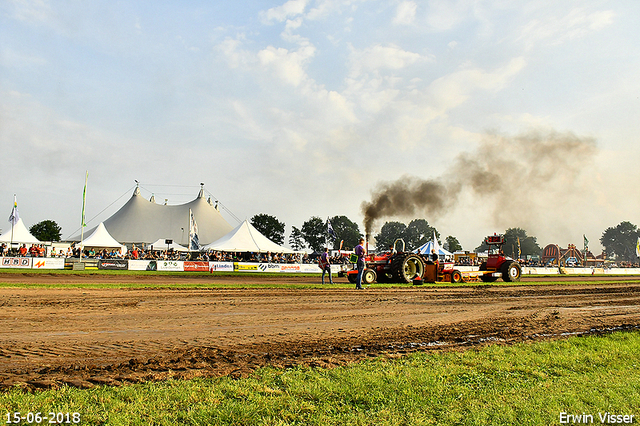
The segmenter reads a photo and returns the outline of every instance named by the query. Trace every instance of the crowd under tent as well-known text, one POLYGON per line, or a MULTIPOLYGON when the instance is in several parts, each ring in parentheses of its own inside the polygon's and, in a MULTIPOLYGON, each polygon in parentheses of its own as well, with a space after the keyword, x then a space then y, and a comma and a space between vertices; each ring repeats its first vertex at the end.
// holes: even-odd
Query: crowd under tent
POLYGON ((293 254, 297 252, 285 247, 278 245, 259 232, 255 227, 246 220, 233 230, 221 238, 202 248, 203 250, 222 251, 230 252, 277 253, 293 254))
POLYGON ((161 238, 156 241, 152 243, 147 245, 146 248, 150 250, 153 249, 153 251, 169 251, 171 250, 179 252, 188 252, 189 250, 188 248, 180 245, 172 241, 170 244, 167 244, 166 241, 171 239, 165 238, 161 238))
POLYGON ((21 218, 9 229, 9 230, 0 236, 0 243, 5 243, 9 244, 12 242, 15 244, 39 244, 43 243, 35 237, 28 231, 21 218))
MULTIPOLYGON (((183 246, 189 246, 190 212, 194 215, 197 226, 199 242, 204 245, 212 242, 222 237, 232 230, 232 226, 225 220, 217 208, 213 206, 210 200, 205 200, 202 187, 194 200, 185 204, 175 205, 157 204, 153 196, 149 201, 141 195, 139 187, 136 187, 131 197, 124 206, 103 222, 114 239, 124 244, 151 244, 160 239, 170 239, 183 246)), ((76 236, 70 240, 80 241, 80 236, 76 236)))

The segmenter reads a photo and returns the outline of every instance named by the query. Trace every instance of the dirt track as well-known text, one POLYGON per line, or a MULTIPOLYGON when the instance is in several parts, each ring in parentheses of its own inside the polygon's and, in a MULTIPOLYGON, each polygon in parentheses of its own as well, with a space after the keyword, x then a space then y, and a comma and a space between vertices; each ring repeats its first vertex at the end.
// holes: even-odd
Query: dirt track
MULTIPOLYGON (((640 327, 640 285, 629 278, 610 278, 606 284, 533 286, 493 286, 434 288, 416 287, 389 289, 372 287, 364 291, 345 289, 132 289, 0 288, 0 387, 19 385, 32 388, 55 387, 63 383, 81 387, 181 377, 232 375, 241 376, 262 365, 292 366, 296 365, 331 366, 380 355, 395 356, 412 351, 454 349, 471 345, 559 337, 568 333, 587 333, 640 327)), ((147 276, 0 274, 0 282, 66 283, 81 282, 147 282, 151 285, 192 282, 197 278, 147 276)), ((263 282, 265 278, 212 277, 197 280, 263 282)), ((269 279, 293 283, 308 283, 312 279, 284 277, 269 279)))

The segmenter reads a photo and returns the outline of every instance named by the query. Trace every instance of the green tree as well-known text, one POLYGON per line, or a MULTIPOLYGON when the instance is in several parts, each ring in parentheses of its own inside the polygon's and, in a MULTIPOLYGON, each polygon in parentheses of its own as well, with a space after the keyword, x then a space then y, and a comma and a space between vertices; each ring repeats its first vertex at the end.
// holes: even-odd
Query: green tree
POLYGON ((525 259, 527 255, 541 255, 542 250, 537 243, 537 238, 532 236, 528 236, 526 230, 519 228, 510 228, 505 231, 505 243, 503 249, 505 254, 510 255, 514 258, 518 258, 518 241, 520 246, 520 257, 525 259))
POLYGON ((419 247, 432 240, 434 233, 439 241, 440 236, 436 229, 430 226, 425 219, 415 219, 410 222, 405 231, 403 236, 406 244, 406 250, 408 251, 416 249, 419 247))
POLYGON ((284 238, 285 224, 281 222, 274 216, 266 214, 256 214, 251 219, 251 224, 261 233, 275 243, 281 245, 284 243, 284 238))
POLYGON ((444 248, 447 250, 452 253, 456 251, 461 251, 462 247, 457 238, 453 236, 449 236, 445 238, 444 248))
POLYGON ((384 251, 394 243, 396 239, 404 237, 404 234, 407 227, 406 225, 400 222, 395 221, 393 222, 386 222, 382 227, 379 234, 376 235, 375 238, 376 247, 378 251, 384 251))
MULTIPOLYGON (((334 248, 338 246, 342 239, 344 248, 353 249, 358 244, 358 240, 362 237, 358 225, 345 216, 335 216, 329 219, 337 238, 334 244, 334 248)), ((332 239, 330 235, 328 240, 331 244, 332 239)))
POLYGON ((289 239, 289 244, 292 249, 296 251, 300 251, 305 248, 304 237, 301 230, 293 225, 292 230, 289 239))
POLYGON ((48 241, 55 242, 60 241, 61 235, 61 228, 55 221, 51 220, 45 220, 31 226, 28 231, 36 238, 41 241, 48 241))
POLYGON ((321 218, 313 216, 310 219, 303 223, 301 230, 303 237, 308 247, 309 247, 316 252, 322 252, 324 248, 327 233, 327 229, 325 223, 321 218))
POLYGON ((612 255, 618 260, 632 261, 636 259, 635 249, 638 237, 640 233, 637 226, 627 221, 623 221, 615 227, 609 227, 604 231, 600 240, 601 243, 605 249, 608 257, 612 255))

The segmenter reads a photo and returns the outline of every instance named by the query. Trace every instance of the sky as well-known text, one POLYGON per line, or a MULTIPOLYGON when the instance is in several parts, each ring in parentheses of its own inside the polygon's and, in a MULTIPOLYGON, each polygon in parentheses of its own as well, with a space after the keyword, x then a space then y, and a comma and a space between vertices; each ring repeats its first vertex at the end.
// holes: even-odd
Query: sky
POLYGON ((539 244, 582 245, 585 235, 593 252, 599 253, 602 231, 625 220, 640 225, 639 206, 640 65, 639 1, 375 1, 371 0, 209 1, 96 1, 0 0, 0 145, 3 161, 0 195, 1 228, 6 230, 15 194, 21 217, 27 227, 43 220, 56 220, 66 238, 79 232, 85 175, 88 171, 86 214, 90 227, 109 217, 129 199, 138 181, 143 196, 177 205, 195 198, 202 182, 208 195, 221 202, 230 225, 264 212, 287 224, 286 235, 311 217, 347 216, 364 230, 362 204, 371 202, 377 190, 400 181, 436 181, 457 189, 447 193, 442 209, 423 209, 376 219, 373 232, 387 221, 424 218, 444 236, 456 236, 466 250, 474 250, 485 236, 518 226, 537 238, 539 244), (499 172, 479 190, 477 175, 467 172, 471 162, 486 172, 499 172), (554 148, 568 140, 578 152, 554 148))

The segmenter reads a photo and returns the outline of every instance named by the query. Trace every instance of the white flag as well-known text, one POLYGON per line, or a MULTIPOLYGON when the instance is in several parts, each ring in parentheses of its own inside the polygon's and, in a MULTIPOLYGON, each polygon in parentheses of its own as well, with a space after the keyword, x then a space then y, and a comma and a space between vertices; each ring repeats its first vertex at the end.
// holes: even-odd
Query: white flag
POLYGON ((433 237, 433 248, 438 255, 440 254, 440 250, 439 245, 437 240, 435 231, 434 230, 433 237))
POLYGON ((16 225, 19 220, 19 215, 17 205, 17 199, 15 193, 14 196, 14 205, 11 212, 9 219, 10 224, 11 222, 12 227, 16 225))
POLYGON ((197 224, 194 216, 190 208, 189 212, 190 216, 189 239, 189 250, 193 251, 197 251, 200 249, 198 233, 197 224))

